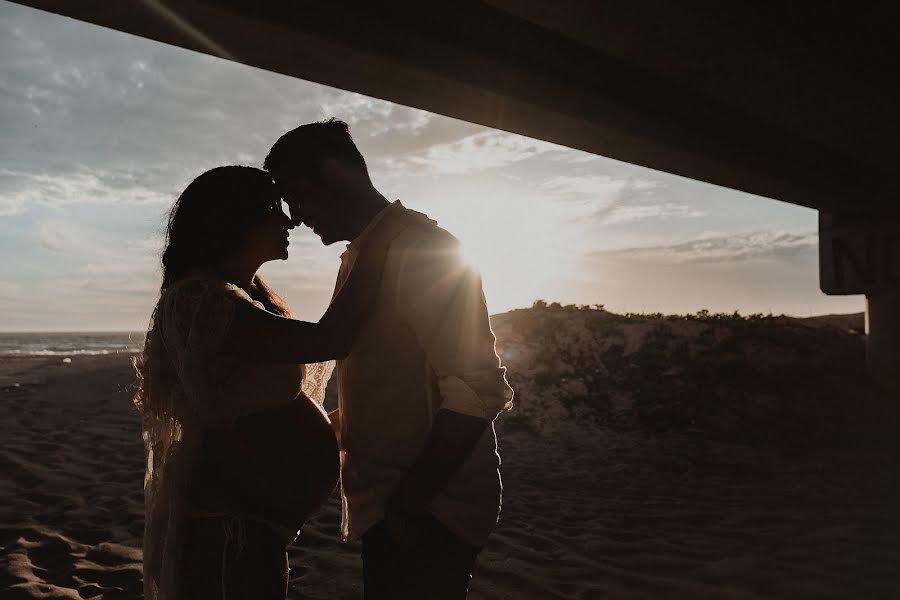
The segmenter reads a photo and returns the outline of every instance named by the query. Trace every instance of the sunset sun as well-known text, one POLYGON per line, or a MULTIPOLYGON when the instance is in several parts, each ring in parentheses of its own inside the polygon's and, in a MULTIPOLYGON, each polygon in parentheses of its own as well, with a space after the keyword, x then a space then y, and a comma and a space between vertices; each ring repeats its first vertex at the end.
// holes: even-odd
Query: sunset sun
POLYGON ((555 213, 550 203, 529 203, 525 210, 510 212, 508 199, 494 198, 490 200, 456 201, 456 211, 441 216, 439 223, 461 240, 463 257, 466 262, 480 271, 489 308, 493 313, 530 305, 538 298, 555 298, 558 294, 558 287, 569 274, 571 261, 567 259, 573 242, 565 239, 562 215, 555 213))

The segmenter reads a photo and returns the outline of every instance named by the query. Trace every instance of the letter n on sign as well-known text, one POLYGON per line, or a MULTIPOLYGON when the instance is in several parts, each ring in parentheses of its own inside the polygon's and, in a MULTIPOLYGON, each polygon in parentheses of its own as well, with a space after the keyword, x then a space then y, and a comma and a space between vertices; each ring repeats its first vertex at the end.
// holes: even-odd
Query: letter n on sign
POLYGON ((820 287, 823 292, 830 295, 863 294, 892 289, 900 289, 900 220, 880 219, 856 217, 840 217, 819 212, 819 257, 820 287))

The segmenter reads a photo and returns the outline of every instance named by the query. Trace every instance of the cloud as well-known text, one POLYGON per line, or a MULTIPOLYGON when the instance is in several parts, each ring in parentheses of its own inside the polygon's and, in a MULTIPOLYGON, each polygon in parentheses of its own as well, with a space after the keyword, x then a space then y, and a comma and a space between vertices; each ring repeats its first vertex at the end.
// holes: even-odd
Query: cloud
POLYGON ((607 224, 625 223, 655 218, 667 218, 671 217, 682 218, 690 218, 703 217, 707 213, 692 208, 686 205, 669 202, 659 204, 617 206, 606 212, 602 221, 607 224))
POLYGON ((541 189, 551 195, 564 200, 571 200, 592 201, 604 207, 640 196, 649 196, 662 186, 659 182, 635 177, 624 177, 605 174, 589 174, 587 175, 563 175, 552 177, 540 185, 541 189))
POLYGON ((150 188, 138 183, 141 173, 122 171, 105 171, 76 165, 68 173, 56 174, 41 172, 29 172, 0 169, 0 214, 5 214, 2 207, 7 206, 6 214, 21 214, 27 207, 39 204, 58 206, 74 204, 170 204, 174 198, 169 192, 150 188))
POLYGON ((494 131, 483 131, 454 141, 431 145, 419 153, 410 153, 393 158, 388 165, 392 168, 407 171, 445 175, 463 174, 509 166, 540 155, 557 148, 555 145, 517 135, 494 131))
POLYGON ((702 237, 684 242, 668 245, 628 248, 594 253, 595 257, 612 256, 634 260, 685 263, 708 263, 741 262, 753 260, 790 260, 799 256, 807 256, 816 252, 818 248, 818 236, 816 232, 756 232, 744 234, 702 237))
POLYGON ((17 215, 23 213, 26 202, 22 197, 5 197, 0 194, 0 217, 17 215))
POLYGON ((406 107, 382 100, 350 92, 344 92, 322 102, 320 118, 326 119, 334 116, 350 124, 354 135, 372 137, 391 132, 410 132, 424 127, 436 116, 423 110, 406 107))
POLYGON ((540 184, 539 188, 557 200, 569 205, 581 206, 581 210, 576 212, 575 220, 588 225, 611 225, 628 223, 650 219, 675 218, 693 218, 705 216, 707 212, 691 207, 684 203, 670 201, 661 197, 666 188, 661 181, 628 175, 587 174, 583 175, 561 175, 553 177, 540 184))
POLYGON ((64 253, 68 253, 74 250, 85 250, 89 243, 82 237, 77 229, 71 227, 64 223, 41 223, 38 227, 38 243, 43 247, 53 252, 64 253))
POLYGON ((122 269, 132 269, 135 262, 150 255, 149 250, 159 247, 155 240, 141 239, 134 240, 121 238, 117 232, 100 230, 80 223, 57 220, 41 220, 34 222, 34 230, 30 235, 30 240, 39 246, 51 252, 64 255, 69 258, 84 260, 103 259, 122 269))

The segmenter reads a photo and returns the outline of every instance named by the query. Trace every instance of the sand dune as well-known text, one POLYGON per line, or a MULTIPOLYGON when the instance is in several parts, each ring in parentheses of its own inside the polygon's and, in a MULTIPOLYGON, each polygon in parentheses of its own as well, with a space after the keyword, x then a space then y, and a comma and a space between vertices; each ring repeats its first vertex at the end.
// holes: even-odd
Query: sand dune
MULTIPOLYGON (((738 394, 742 380, 710 382, 743 406, 742 421, 721 419, 708 398, 699 399, 708 418, 684 421, 668 417, 647 398, 657 397, 681 413, 695 410, 690 395, 662 394, 663 386, 678 390, 688 367, 654 346, 653 352, 673 370, 668 376, 655 362, 657 388, 634 391, 623 387, 644 356, 653 327, 611 335, 609 327, 592 337, 589 320, 603 315, 527 311, 498 317, 496 326, 519 398, 517 411, 504 416, 498 425, 504 465, 505 507, 501 522, 481 557, 470 597, 478 599, 707 598, 900 598, 900 477, 895 416, 889 407, 873 408, 877 395, 860 383, 856 396, 841 389, 786 395, 784 381, 755 387, 754 394, 738 394), (630 355, 604 354, 608 339, 627 340, 633 337, 630 355), (546 375, 549 358, 559 358, 565 365, 546 375), (767 414, 796 399, 794 409, 767 414), (597 378, 584 379, 588 364, 597 378)), ((142 449, 137 416, 129 402, 130 369, 127 356, 75 357, 69 365, 56 358, 0 358, 0 524, 0 598, 140 598, 142 449)), ((291 598, 362 598, 358 546, 338 541, 339 505, 335 498, 308 523, 291 554, 291 598)), ((682 334, 700 340, 729 340, 729 332, 706 330, 731 324, 701 324, 682 334)), ((858 338, 812 338, 808 344, 833 343, 851 353, 861 351, 858 338)), ((821 359, 796 358, 794 370, 828 366, 827 351, 821 359)), ((752 335, 772 353, 784 345, 765 337, 774 330, 759 329, 752 335)), ((789 344, 805 357, 803 343, 790 337, 789 344)), ((822 335, 853 336, 837 328, 822 335)), ((851 371, 834 377, 855 378, 851 371)))

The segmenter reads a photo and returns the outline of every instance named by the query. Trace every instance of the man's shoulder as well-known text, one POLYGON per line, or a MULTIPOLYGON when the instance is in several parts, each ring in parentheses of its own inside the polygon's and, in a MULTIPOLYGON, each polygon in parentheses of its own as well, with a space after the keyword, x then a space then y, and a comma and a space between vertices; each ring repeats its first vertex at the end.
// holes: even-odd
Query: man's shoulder
POLYGON ((436 221, 432 220, 423 214, 421 219, 413 220, 397 237, 392 245, 392 249, 397 249, 414 251, 419 250, 431 250, 440 248, 453 249, 457 248, 461 242, 449 232, 438 225, 436 221))
POLYGON ((461 273, 464 267, 460 241, 444 229, 434 225, 406 231, 391 249, 394 254, 395 262, 403 276, 403 280, 416 286, 425 285, 424 282, 436 279, 442 279, 449 283, 451 274, 461 273))

